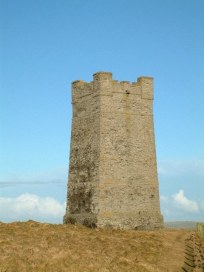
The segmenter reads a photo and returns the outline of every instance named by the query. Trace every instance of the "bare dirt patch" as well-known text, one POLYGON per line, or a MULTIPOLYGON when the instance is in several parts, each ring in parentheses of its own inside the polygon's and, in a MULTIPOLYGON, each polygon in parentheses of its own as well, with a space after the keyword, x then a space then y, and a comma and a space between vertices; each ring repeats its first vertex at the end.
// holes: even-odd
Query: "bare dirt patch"
POLYGON ((47 271, 51 272, 76 271, 101 271, 105 272, 110 271, 163 271, 168 271, 172 272, 177 271, 181 271, 185 260, 185 255, 186 239, 192 235, 197 235, 193 232, 188 230, 169 230, 165 229, 160 231, 132 231, 112 230, 90 229, 82 226, 70 225, 61 225, 43 224, 31 221, 26 222, 17 222, 8 224, 0 223, 0 272, 42 272, 47 271))

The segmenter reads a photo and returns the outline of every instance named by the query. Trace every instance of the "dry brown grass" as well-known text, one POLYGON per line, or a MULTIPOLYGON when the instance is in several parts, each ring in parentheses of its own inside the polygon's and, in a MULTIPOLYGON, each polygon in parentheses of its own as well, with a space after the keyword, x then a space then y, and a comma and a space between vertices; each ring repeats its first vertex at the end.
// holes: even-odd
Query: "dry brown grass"
POLYGON ((17 222, 8 224, 0 223, 0 272, 43 272, 47 271, 51 272, 76 271, 88 272, 95 271, 108 272, 117 271, 168 271, 172 272, 177 271, 181 271, 184 259, 185 239, 191 233, 187 230, 137 231, 106 230, 96 229, 89 229, 83 226, 42 224, 31 221, 26 222, 17 222))

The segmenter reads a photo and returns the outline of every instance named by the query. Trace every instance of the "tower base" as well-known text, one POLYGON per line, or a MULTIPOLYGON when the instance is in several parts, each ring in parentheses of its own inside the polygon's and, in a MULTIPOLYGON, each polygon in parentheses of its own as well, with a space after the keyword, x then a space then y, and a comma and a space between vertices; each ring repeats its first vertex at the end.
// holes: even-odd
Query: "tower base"
POLYGON ((163 216, 160 214, 155 214, 145 218, 140 216, 141 215, 133 217, 135 216, 126 215, 126 217, 123 213, 121 216, 117 214, 115 215, 102 216, 91 213, 82 213, 78 214, 65 214, 63 221, 64 224, 77 224, 86 226, 92 228, 97 228, 95 227, 110 229, 121 229, 128 230, 132 229, 137 230, 151 230, 162 229, 164 225, 163 224, 163 216))

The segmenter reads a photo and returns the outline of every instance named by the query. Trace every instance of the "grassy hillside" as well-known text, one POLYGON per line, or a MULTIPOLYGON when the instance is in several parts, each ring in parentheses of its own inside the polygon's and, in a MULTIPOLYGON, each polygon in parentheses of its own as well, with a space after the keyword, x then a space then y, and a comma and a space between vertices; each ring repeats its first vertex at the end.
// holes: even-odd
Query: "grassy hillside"
POLYGON ((176 271, 180 271, 184 261, 185 242, 192 233, 188 230, 172 230, 150 231, 130 231, 89 229, 83 226, 42 224, 31 221, 26 222, 17 222, 8 224, 0 223, 0 272, 30 272, 34 271, 39 272, 49 271, 50 272, 101 271, 106 272, 111 271, 163 271, 168 271, 172 272, 176 271))

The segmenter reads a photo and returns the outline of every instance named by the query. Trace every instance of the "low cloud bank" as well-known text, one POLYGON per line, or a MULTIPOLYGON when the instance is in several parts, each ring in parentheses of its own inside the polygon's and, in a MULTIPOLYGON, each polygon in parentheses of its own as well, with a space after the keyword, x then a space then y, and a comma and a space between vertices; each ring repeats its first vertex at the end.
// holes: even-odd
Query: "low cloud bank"
MULTIPOLYGON (((0 197, 0 221, 5 222, 20 221, 33 220, 41 222, 56 223, 62 223, 62 220, 65 213, 66 203, 61 203, 55 199, 51 197, 41 197, 37 195, 28 193, 24 193, 16 197, 0 197)), ((174 221, 178 220, 180 221, 185 220, 202 221, 204 217, 204 202, 193 200, 186 196, 184 190, 181 189, 176 193, 170 196, 161 195, 161 209, 164 216, 165 221, 174 221)))
POLYGON ((62 223, 62 219, 65 212, 65 203, 59 203, 56 199, 49 197, 41 197, 34 194, 24 193, 17 197, 12 198, 4 197, 0 197, 0 221, 6 222, 17 221, 34 220, 42 222, 58 223, 62 223))

